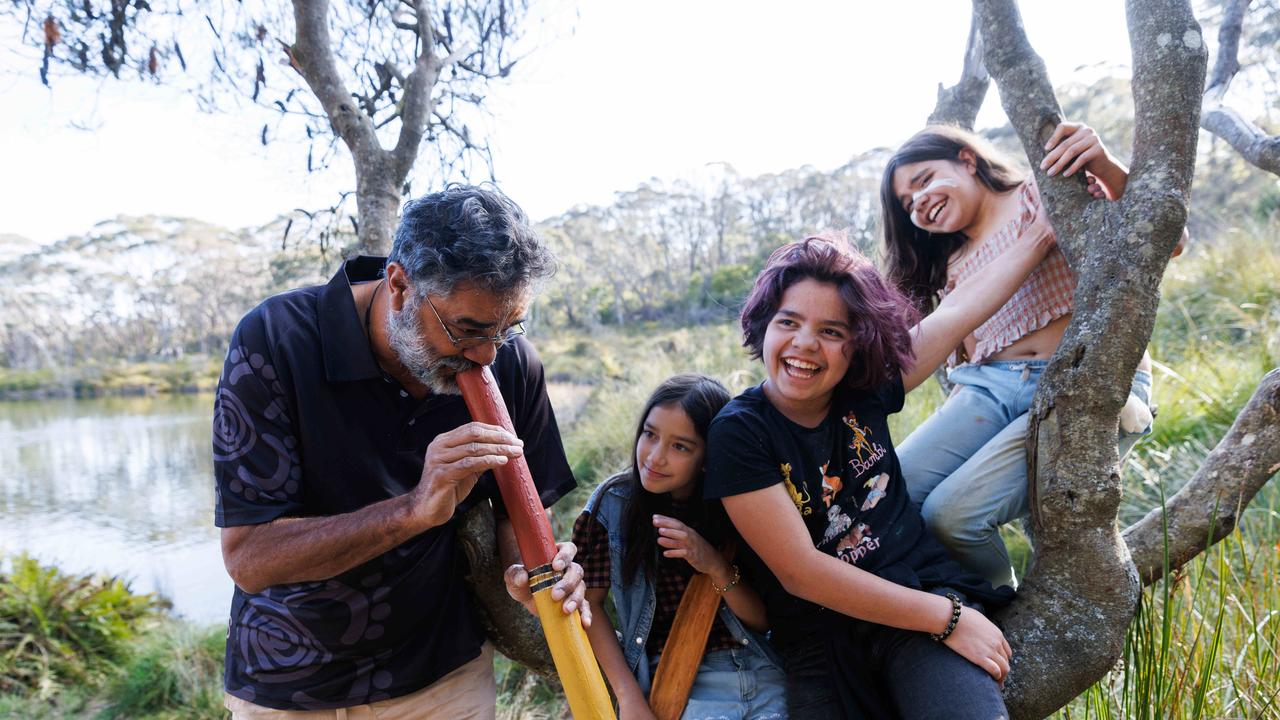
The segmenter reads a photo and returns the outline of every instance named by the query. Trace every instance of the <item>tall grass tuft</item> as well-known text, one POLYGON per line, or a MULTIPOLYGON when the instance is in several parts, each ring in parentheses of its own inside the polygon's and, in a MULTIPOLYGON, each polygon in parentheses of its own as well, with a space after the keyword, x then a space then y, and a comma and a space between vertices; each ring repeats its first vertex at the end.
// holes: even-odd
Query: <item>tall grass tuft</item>
POLYGON ((66 685, 92 685, 104 679, 114 664, 126 656, 129 643, 154 616, 161 603, 154 595, 133 595, 125 582, 117 578, 64 573, 54 568, 42 566, 26 554, 9 558, 10 571, 0 576, 0 693, 50 698, 66 685))
POLYGON ((222 672, 226 638, 226 627, 197 628, 177 622, 167 622, 148 635, 106 689, 105 696, 107 705, 98 716, 102 720, 148 719, 153 720, 219 720, 227 714, 223 707, 222 672))

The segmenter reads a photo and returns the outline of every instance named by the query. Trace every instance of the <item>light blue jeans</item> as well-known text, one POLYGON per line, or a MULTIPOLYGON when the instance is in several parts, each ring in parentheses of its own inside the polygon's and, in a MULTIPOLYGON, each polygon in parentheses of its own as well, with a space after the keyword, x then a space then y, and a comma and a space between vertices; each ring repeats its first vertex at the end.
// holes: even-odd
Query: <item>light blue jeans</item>
MULTIPOLYGON (((912 501, 920 507, 927 525, 961 565, 984 576, 995 586, 1017 586, 1007 551, 998 531, 1001 525, 1028 515, 1025 439, 1031 402, 1047 361, 996 361, 958 366, 949 377, 960 388, 896 449, 912 501)), ((1129 393, 1150 410, 1151 373, 1137 371, 1129 393)), ((1122 459, 1139 439, 1151 432, 1151 424, 1145 418, 1140 429, 1119 432, 1119 452, 1122 459)))
MULTIPOLYGON (((783 720, 788 717, 785 690, 785 677, 781 669, 757 653, 744 648, 715 651, 704 655, 681 720, 783 720)), ((651 675, 656 672, 659 655, 650 658, 651 675)))

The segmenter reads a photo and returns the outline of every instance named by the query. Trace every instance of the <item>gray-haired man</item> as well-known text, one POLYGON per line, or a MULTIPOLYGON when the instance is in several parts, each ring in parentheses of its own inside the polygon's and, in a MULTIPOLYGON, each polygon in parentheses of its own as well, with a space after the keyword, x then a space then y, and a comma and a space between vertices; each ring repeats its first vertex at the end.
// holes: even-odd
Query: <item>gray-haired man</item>
MULTIPOLYGON (((553 261, 518 207, 498 191, 456 185, 406 204, 389 259, 362 257, 346 262, 328 284, 274 295, 248 314, 234 332, 216 397, 213 442, 217 489, 216 524, 221 527, 224 562, 234 582, 225 671, 226 704, 236 717, 493 717, 495 696, 491 652, 474 620, 456 547, 456 517, 478 502, 492 501, 499 515, 499 546, 505 561, 517 562, 517 550, 489 470, 523 453, 547 506, 574 487, 536 353, 521 335, 524 316, 539 281, 553 272, 553 261), (453 379, 456 372, 476 364, 491 364, 519 436, 470 420, 453 379)), ((564 544, 556 562, 567 571, 556 595, 588 617, 572 546, 564 544)))

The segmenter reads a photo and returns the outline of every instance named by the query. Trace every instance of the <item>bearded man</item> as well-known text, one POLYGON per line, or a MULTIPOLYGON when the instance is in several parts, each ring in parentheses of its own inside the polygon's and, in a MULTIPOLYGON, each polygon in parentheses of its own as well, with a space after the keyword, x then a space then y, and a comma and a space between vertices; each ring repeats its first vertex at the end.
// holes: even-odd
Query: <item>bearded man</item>
MULTIPOLYGON (((546 390, 542 366, 520 325, 539 283, 555 265, 519 207, 494 189, 455 186, 406 204, 389 258, 359 257, 346 262, 326 285, 298 289, 268 298, 243 318, 232 337, 215 403, 213 451, 216 481, 216 513, 225 565, 234 583, 225 666, 225 702, 235 718, 494 717, 495 697, 491 647, 477 625, 464 581, 465 563, 457 551, 456 529, 459 516, 478 502, 494 503, 501 556, 509 564, 518 562, 518 551, 490 470, 524 454, 545 507, 575 487, 546 390), (497 427, 471 421, 454 380, 458 370, 491 364, 519 437, 497 427)), ((572 544, 562 544, 554 565, 565 573, 552 595, 590 622, 572 544)))

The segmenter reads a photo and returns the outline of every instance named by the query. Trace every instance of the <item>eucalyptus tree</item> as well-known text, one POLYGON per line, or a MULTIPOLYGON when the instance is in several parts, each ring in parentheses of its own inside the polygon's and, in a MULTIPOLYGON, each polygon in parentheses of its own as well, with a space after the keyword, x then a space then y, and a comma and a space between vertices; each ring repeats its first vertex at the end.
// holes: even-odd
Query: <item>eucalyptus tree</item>
MULTIPOLYGON (((212 0, 12 0, 0 6, 0 16, 19 25, 22 41, 44 84, 53 86, 66 73, 181 84, 196 93, 205 107, 238 115, 245 100, 278 112, 278 120, 263 125, 259 137, 264 144, 284 133, 306 142, 308 170, 332 161, 338 140, 347 148, 355 171, 356 216, 349 218, 363 251, 386 254, 399 208, 420 155, 427 152, 438 169, 469 171, 476 161, 493 171, 488 142, 470 127, 483 109, 490 84, 510 75, 520 58, 516 47, 533 15, 529 0, 295 0, 251 0, 231 4, 212 0)), ((339 215, 343 204, 339 201, 329 215, 339 215)))
POLYGON ((1006 694, 1013 718, 1041 718, 1066 704, 1116 665, 1143 586, 1172 572, 1232 532, 1244 507, 1280 468, 1280 368, 1268 373, 1233 424, 1196 473, 1175 495, 1127 529, 1116 524, 1121 492, 1115 441, 1117 421, 1133 373, 1153 330, 1162 274, 1185 224, 1194 170, 1207 63, 1205 40, 1188 0, 1126 0, 1126 12, 1133 57, 1134 138, 1130 177, 1123 197, 1113 202, 1092 199, 1078 178, 1048 177, 1039 168, 1047 139, 1063 116, 1044 65, 1028 41, 1015 0, 974 0, 974 24, 961 83, 941 90, 934 117, 970 127, 987 87, 982 77, 988 71, 1035 174, 1061 248, 1079 279, 1070 326, 1039 383, 1028 429, 1029 501, 1036 557, 1014 603, 997 616, 1015 652, 1006 694), (974 72, 975 46, 981 49, 983 72, 974 72))

